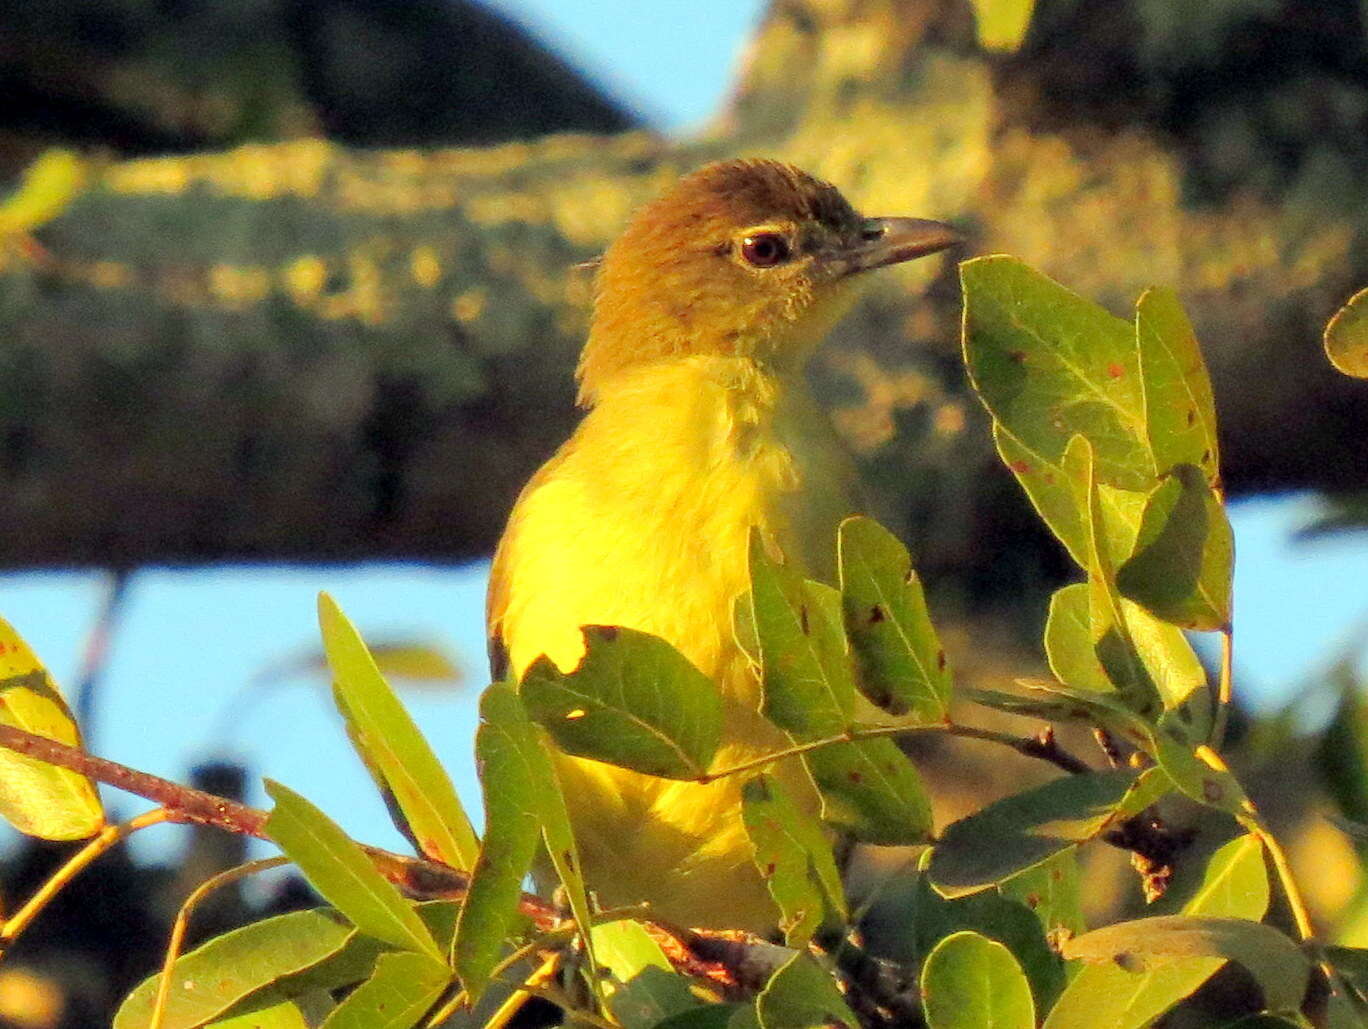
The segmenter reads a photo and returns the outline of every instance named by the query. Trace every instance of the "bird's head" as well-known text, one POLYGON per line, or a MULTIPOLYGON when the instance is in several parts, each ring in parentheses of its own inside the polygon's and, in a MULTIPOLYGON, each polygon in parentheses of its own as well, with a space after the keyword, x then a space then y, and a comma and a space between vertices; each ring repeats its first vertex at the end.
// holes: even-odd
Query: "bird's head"
POLYGON ((736 160, 710 164, 688 175, 640 211, 606 253, 599 267, 593 323, 578 369, 581 403, 592 404, 604 385, 622 372, 649 363, 697 354, 742 355, 777 368, 797 367, 845 310, 856 292, 851 288, 867 270, 937 252, 960 241, 955 231, 942 223, 910 218, 867 218, 857 213, 836 188, 792 166, 769 160, 736 160))

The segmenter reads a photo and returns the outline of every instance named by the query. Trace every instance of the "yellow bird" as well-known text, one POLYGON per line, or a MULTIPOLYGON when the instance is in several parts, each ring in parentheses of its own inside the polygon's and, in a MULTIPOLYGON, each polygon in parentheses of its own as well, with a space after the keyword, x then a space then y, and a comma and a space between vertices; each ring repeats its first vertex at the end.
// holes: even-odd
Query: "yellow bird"
MULTIPOLYGON (((747 550, 751 527, 758 527, 768 548, 811 576, 834 582, 836 527, 853 507, 854 468, 804 381, 804 362, 852 302, 863 272, 939 251, 959 240, 949 226, 921 219, 861 217, 835 187, 773 160, 739 160, 711 164, 687 176, 637 214, 598 267, 592 327, 577 370, 585 416, 572 437, 535 475, 518 498, 493 563, 487 611, 494 675, 519 677, 543 653, 567 672, 583 657, 582 624, 621 625, 668 639, 720 687, 727 712, 717 768, 782 748, 788 742, 760 716, 758 679, 732 637, 732 602, 748 587, 747 550)), ((605 906, 650 902, 663 919, 690 926, 765 931, 779 916, 752 862, 735 777, 704 785, 661 780, 580 758, 556 755, 586 878, 605 906)))

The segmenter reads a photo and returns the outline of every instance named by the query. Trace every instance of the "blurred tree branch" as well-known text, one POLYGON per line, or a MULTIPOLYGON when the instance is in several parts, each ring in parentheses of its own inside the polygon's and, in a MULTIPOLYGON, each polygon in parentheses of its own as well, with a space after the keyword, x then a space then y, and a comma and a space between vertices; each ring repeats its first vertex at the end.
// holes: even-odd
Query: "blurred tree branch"
MULTIPOLYGON (((972 230, 975 252, 1010 251, 1122 312, 1149 283, 1175 284, 1195 319, 1215 377, 1231 491, 1368 486, 1368 393, 1324 364, 1317 339, 1327 317, 1368 275, 1368 211, 1361 202, 1368 169, 1368 56, 1357 2, 1231 0, 1206 13, 1117 0, 1042 0, 1024 49, 1006 58, 979 51, 967 0, 779 0, 756 32, 728 107, 703 138, 675 142, 637 131, 606 137, 564 135, 486 149, 361 151, 311 140, 111 164, 60 217, 36 232, 44 257, 7 249, 0 280, 0 564, 11 566, 397 557, 447 560, 474 557, 490 549, 518 487, 574 423, 570 370, 585 327, 592 274, 574 266, 598 253, 638 204, 692 164, 737 152, 776 154, 835 181, 868 212, 947 218, 972 230)), ((844 327, 815 374, 871 475, 918 543, 919 568, 1009 584, 1034 577, 1051 544, 1029 545, 1016 487, 989 457, 985 420, 966 395, 956 354, 958 295, 950 260, 891 275, 844 327)))

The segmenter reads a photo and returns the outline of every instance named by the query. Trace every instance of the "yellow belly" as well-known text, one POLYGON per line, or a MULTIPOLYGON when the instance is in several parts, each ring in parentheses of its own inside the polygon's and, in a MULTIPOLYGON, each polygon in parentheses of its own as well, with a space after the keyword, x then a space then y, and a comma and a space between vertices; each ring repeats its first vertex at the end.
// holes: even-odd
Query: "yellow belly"
MULTIPOLYGON (((747 544, 752 525, 791 562, 826 578, 834 562, 835 528, 849 510, 847 465, 824 420, 797 383, 785 388, 733 362, 712 359, 675 363, 600 401, 573 438, 529 484, 514 510, 491 575, 490 628, 501 637, 517 676, 543 652, 567 671, 583 656, 582 624, 618 624, 654 633, 671 642, 721 687, 726 707, 724 742, 715 764, 720 767, 781 748, 787 741, 758 714, 759 683, 731 637, 731 604, 747 588, 747 544)), ((739 781, 728 779, 704 786, 657 779, 562 755, 557 763, 588 882, 606 906, 651 902, 664 918, 690 925, 765 930, 778 916, 759 878, 739 815, 739 781)), ((785 776, 810 791, 800 768, 785 776)))

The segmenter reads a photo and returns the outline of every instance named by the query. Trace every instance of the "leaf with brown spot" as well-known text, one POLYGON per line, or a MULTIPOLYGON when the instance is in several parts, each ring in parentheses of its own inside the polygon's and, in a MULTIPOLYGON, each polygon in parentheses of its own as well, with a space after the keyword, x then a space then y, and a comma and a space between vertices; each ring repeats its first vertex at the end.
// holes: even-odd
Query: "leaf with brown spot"
POLYGON ((913 569, 908 551, 892 534, 867 517, 845 519, 840 528, 838 546, 845 627, 856 664, 857 683, 866 697, 895 715, 909 714, 917 721, 931 722, 945 720, 953 681, 926 605, 922 586, 913 569), (866 612, 878 612, 879 618, 866 617, 866 612))

